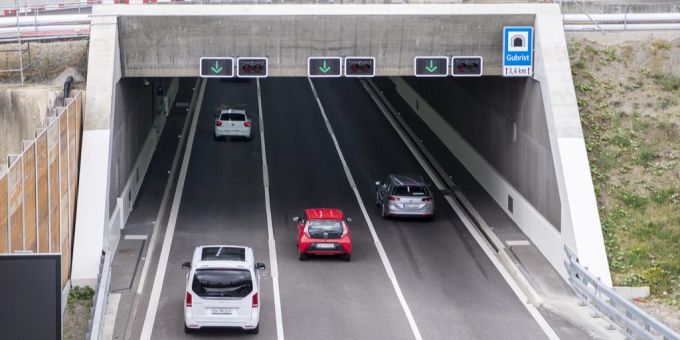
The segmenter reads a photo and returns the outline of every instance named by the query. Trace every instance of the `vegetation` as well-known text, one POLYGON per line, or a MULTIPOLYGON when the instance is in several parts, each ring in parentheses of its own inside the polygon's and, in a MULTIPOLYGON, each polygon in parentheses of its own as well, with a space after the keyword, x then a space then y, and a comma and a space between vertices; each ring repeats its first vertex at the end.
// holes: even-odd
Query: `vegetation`
POLYGON ((680 117, 680 77, 673 70, 670 56, 680 52, 680 43, 658 40, 638 46, 617 46, 605 47, 583 40, 573 40, 568 44, 572 71, 600 215, 610 267, 615 285, 628 286, 650 285, 652 297, 670 305, 679 306, 680 294, 680 130, 676 123, 680 117))
POLYGON ((67 308, 64 314, 63 329, 63 339, 66 340, 84 339, 86 335, 91 309, 93 304, 94 290, 89 287, 85 287, 73 286, 69 292, 67 308))

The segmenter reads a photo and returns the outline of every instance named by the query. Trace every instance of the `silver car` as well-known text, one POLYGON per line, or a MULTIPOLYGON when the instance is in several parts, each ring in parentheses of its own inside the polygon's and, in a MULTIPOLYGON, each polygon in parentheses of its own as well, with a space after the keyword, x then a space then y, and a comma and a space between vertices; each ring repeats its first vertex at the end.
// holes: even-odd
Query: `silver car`
POLYGON ((422 176, 418 175, 395 175, 393 174, 386 177, 383 182, 376 181, 376 203, 381 209, 381 214, 383 217, 396 216, 411 216, 428 218, 432 218, 434 213, 434 201, 428 185, 422 176))

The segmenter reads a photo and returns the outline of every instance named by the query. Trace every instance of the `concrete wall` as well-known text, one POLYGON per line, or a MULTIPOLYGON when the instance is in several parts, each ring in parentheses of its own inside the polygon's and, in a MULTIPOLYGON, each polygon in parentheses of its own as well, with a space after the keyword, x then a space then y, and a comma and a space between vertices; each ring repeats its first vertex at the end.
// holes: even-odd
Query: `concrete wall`
POLYGON ((500 74, 501 64, 502 26, 533 25, 536 5, 514 4, 485 6, 463 5, 319 5, 200 6, 184 5, 148 6, 102 6, 93 8, 96 15, 120 15, 120 35, 123 69, 126 77, 141 77, 198 76, 200 56, 269 56, 269 76, 306 76, 308 56, 376 56, 376 75, 413 75, 413 57, 420 55, 482 55, 485 61, 485 74, 500 74))
POLYGON ((117 204, 116 200, 123 190, 131 176, 139 177, 139 173, 132 173, 133 168, 153 126, 153 113, 152 104, 153 86, 145 84, 143 78, 122 78, 116 86, 115 99, 115 109, 112 121, 111 152, 111 166, 109 176, 108 210, 111 216, 117 204))
MULTIPOLYGON (((529 78, 507 78, 495 77, 473 78, 432 78, 428 79, 409 77, 404 78, 425 101, 436 111, 516 190, 545 218, 558 230, 561 224, 560 217, 561 209, 541 91, 539 83, 529 78)), ((507 210, 507 199, 499 205, 507 210)))
POLYGON ((23 151, 22 140, 32 140, 35 136, 35 130, 45 126, 47 115, 52 113, 52 110, 57 106, 62 106, 63 102, 63 89, 55 88, 4 88, 0 90, 0 164, 7 164, 6 155, 12 153, 20 153, 23 151))

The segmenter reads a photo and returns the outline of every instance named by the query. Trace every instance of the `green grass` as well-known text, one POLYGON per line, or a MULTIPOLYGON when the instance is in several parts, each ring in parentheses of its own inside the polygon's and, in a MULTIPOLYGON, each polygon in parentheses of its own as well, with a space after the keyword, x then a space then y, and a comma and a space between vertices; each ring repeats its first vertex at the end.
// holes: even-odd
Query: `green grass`
POLYGON ((666 91, 672 92, 680 89, 680 78, 674 75, 669 73, 655 72, 651 76, 654 80, 656 84, 660 86, 666 91))

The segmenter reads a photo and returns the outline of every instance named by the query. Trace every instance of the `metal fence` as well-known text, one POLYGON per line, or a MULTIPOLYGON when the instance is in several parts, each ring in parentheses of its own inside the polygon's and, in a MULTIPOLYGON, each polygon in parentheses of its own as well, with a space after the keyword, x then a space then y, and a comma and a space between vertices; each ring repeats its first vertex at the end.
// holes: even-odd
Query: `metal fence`
POLYGON ((576 293, 583 299, 621 328, 632 339, 655 339, 680 340, 680 335, 648 314, 631 302, 621 296, 611 288, 601 283, 599 279, 590 274, 586 267, 582 266, 573 251, 566 246, 564 248, 566 255, 565 264, 569 277, 569 282, 576 293))

